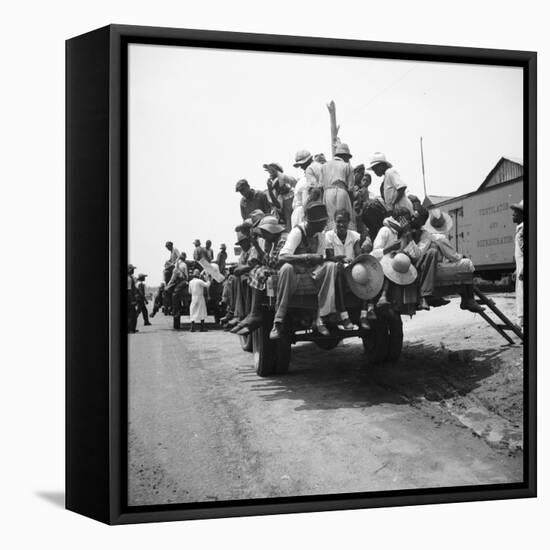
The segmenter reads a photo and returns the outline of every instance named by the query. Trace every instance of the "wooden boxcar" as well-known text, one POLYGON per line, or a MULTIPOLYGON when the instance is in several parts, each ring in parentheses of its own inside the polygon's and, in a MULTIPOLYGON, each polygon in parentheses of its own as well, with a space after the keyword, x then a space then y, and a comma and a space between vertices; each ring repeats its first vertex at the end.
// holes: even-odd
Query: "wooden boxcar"
POLYGON ((515 225, 512 220, 510 205, 523 199, 523 165, 521 161, 502 157, 476 191, 458 197, 435 201, 433 206, 447 212, 453 219, 454 224, 450 235, 451 241, 458 251, 472 259, 478 274, 487 279, 495 279, 514 271, 514 247, 515 225))

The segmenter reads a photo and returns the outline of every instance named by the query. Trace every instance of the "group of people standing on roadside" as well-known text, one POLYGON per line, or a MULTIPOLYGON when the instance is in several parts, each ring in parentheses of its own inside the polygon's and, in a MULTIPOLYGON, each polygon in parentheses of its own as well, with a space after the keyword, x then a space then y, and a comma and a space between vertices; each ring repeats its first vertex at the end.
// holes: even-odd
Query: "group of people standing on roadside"
MULTIPOLYGON (((449 303, 436 292, 436 274, 439 269, 461 273, 473 273, 472 261, 455 252, 448 238, 452 225, 451 217, 436 208, 428 212, 416 196, 406 194, 407 185, 383 153, 374 153, 367 168, 362 164, 354 168, 350 163, 352 155, 347 144, 338 144, 332 161, 303 149, 296 153, 294 166, 304 171, 298 180, 286 174, 279 163, 272 162, 262 165, 269 174, 265 190, 254 190, 244 178, 236 183, 236 192, 241 194, 240 209, 242 222, 237 228, 237 244, 242 248, 238 263, 225 284, 223 298, 229 309, 222 321, 230 331, 244 336, 258 327, 261 320, 259 308, 266 294, 276 295, 274 322, 270 338, 281 338, 285 316, 292 296, 302 286, 310 283, 318 297, 318 310, 315 322, 315 329, 323 335, 330 335, 329 325, 337 324, 342 331, 355 328, 345 307, 344 282, 363 300, 359 322, 363 329, 369 330, 379 311, 383 310, 389 314, 413 314, 417 311, 449 303), (368 190, 373 180, 370 171, 381 179, 380 194, 376 197, 368 190), (270 278, 275 288, 269 288, 270 278)), ((475 312, 483 311, 474 299, 472 286, 465 285, 460 307, 475 312)))
MULTIPOLYGON (((167 241, 165 245, 170 254, 164 265, 163 278, 154 297, 151 319, 161 310, 164 314, 173 316, 173 328, 177 330, 181 329, 181 315, 189 311, 192 332, 199 330, 203 332, 207 331, 205 323, 208 314, 206 305, 209 300, 217 306, 221 298, 222 285, 216 276, 226 272, 227 252, 225 244, 221 244, 214 264, 214 253, 211 240, 206 240, 204 247, 197 238, 193 243, 194 247, 192 259, 188 259, 186 252, 179 252, 172 241, 167 241)), ((128 332, 137 332, 136 327, 138 316, 142 313, 145 327, 150 324, 147 308, 148 301, 145 290, 145 282, 146 274, 140 274, 134 278, 135 265, 128 265, 128 332)))

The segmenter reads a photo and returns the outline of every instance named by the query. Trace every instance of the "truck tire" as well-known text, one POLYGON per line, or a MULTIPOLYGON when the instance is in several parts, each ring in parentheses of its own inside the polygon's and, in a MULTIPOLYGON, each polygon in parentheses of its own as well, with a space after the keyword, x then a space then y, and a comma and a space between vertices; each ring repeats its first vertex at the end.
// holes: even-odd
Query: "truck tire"
POLYGON ((335 337, 336 338, 326 338, 320 339, 315 341, 316 345, 321 349, 329 351, 333 349, 339 344, 341 340, 340 339, 335 337))
POLYGON ((397 314, 396 318, 388 320, 389 339, 388 352, 386 360, 391 362, 398 361, 400 357, 403 345, 403 326, 401 316, 397 314))
POLYGON ((258 376, 264 377, 276 374, 277 366, 277 342, 269 338, 269 334, 271 330, 273 321, 273 313, 266 308, 262 308, 262 325, 252 333, 252 349, 255 369, 258 376))
POLYGON ((239 337, 242 350, 248 352, 252 352, 252 335, 249 333, 248 335, 239 337))
POLYGON ((389 340, 389 334, 387 321, 384 317, 380 317, 371 322, 371 329, 365 332, 362 337, 365 354, 366 354, 368 363, 377 364, 384 362, 388 356, 389 340))
POLYGON ((403 342, 403 337, 402 320, 400 315, 396 315, 394 318, 390 318, 379 316, 376 321, 371 323, 371 330, 365 332, 362 338, 365 352, 369 363, 376 364, 388 361, 397 361, 401 354, 403 342))
POLYGON ((285 374, 288 372, 291 358, 292 336, 292 330, 287 315, 283 328, 283 333, 280 339, 275 341, 276 351, 276 374, 285 374))

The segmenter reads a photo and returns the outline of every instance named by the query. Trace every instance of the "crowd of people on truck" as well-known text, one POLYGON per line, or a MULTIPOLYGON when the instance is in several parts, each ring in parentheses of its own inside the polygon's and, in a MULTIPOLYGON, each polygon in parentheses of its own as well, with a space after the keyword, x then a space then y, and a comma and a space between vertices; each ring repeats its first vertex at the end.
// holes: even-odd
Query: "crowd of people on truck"
MULTIPOLYGON (((174 318, 174 329, 181 329, 180 316, 188 309, 193 333, 198 322, 201 331, 206 331, 207 301, 214 305, 216 321, 233 333, 243 336, 252 332, 262 324, 261 306, 271 296, 276 309, 270 339, 281 338, 285 318, 292 296, 302 287, 317 295, 318 309, 313 328, 327 337, 335 326, 344 331, 357 329, 346 310, 344 294, 348 288, 361 300, 359 326, 369 331, 379 312, 389 316, 407 314, 449 304, 448 300, 437 295, 436 273, 471 274, 475 270, 471 260, 456 252, 448 238, 454 222, 449 215, 436 207, 428 211, 416 196, 407 193, 407 185, 383 153, 374 153, 368 165, 351 166, 352 155, 347 144, 338 143, 332 160, 327 161, 323 154, 313 155, 305 149, 296 152, 294 166, 302 171, 299 180, 285 173, 282 165, 276 161, 262 164, 268 175, 265 189, 253 189, 245 178, 236 182, 235 191, 240 194, 240 221, 236 228, 236 246, 241 250, 236 265, 228 265, 226 246, 222 244, 216 256, 209 239, 204 246, 196 239, 191 260, 170 241, 165 244, 170 254, 164 266, 164 278, 154 298, 152 318, 161 310, 174 318), (382 180, 378 194, 371 191, 372 177, 370 171, 382 180)), ((134 278, 135 266, 128 267, 129 331, 135 332, 138 315, 142 313, 145 325, 149 324, 145 291, 145 273, 134 278)), ((523 202, 512 206, 521 241, 521 272, 517 251, 518 279, 523 285, 523 202)), ((460 308, 474 312, 484 311, 475 300, 472 284, 463 286, 460 308)))

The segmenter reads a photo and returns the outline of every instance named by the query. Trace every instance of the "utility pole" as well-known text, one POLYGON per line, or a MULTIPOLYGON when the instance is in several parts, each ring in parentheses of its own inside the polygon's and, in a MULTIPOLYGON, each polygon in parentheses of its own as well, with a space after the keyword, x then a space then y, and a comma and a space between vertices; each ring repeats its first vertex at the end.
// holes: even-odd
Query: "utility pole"
POLYGON ((336 150, 336 147, 339 142, 338 134, 339 128, 336 122, 336 109, 335 104, 333 100, 332 100, 327 104, 327 108, 329 112, 330 119, 331 141, 331 148, 333 158, 336 150))
POLYGON ((422 168, 423 184, 425 197, 422 205, 428 208, 433 205, 428 197, 426 185, 425 172, 424 162, 423 145, 423 139, 421 135, 420 140, 421 162, 422 168))

